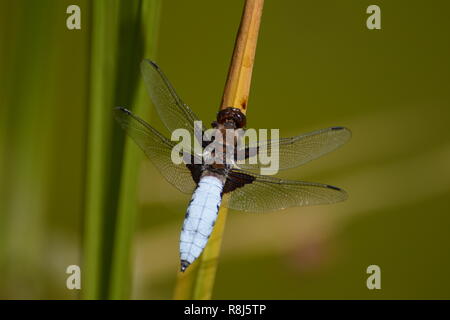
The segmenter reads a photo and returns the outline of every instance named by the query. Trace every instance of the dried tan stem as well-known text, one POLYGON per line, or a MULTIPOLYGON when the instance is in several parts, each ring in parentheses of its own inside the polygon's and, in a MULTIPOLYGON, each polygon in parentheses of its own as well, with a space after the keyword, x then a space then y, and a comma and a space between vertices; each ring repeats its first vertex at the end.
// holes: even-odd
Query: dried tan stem
POLYGON ((239 108, 244 114, 246 113, 253 69, 257 42, 264 0, 247 0, 245 6, 234 49, 233 55, 228 74, 221 105, 221 109, 229 107, 239 108))
MULTIPOLYGON (((220 109, 231 107, 239 108, 244 114, 246 113, 258 35, 264 0, 246 0, 244 10, 241 21, 230 66, 220 109)), ((179 273, 175 290, 174 299, 210 299, 212 294, 225 224, 228 209, 221 207, 219 211, 217 221, 208 243, 199 259, 187 270, 186 274, 179 273)))

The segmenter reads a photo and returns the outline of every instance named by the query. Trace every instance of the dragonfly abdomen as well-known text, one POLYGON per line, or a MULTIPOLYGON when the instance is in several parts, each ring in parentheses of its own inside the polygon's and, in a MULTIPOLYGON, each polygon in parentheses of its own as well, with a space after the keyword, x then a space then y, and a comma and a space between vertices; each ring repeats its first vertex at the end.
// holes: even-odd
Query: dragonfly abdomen
POLYGON ((180 244, 181 272, 183 271, 200 256, 211 234, 217 217, 218 211, 221 201, 221 195, 223 187, 223 183, 216 177, 207 175, 201 178, 197 188, 193 194, 191 201, 187 209, 186 215, 181 233, 180 244))

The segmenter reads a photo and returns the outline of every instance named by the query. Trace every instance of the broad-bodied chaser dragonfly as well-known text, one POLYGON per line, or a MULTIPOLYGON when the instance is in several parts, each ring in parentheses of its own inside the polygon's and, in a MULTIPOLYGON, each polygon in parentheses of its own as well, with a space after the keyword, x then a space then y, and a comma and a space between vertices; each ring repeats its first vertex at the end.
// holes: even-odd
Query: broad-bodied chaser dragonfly
MULTIPOLYGON (((325 184, 287 180, 253 172, 260 168, 261 164, 236 165, 232 163, 219 164, 193 163, 190 160, 177 165, 172 161, 171 154, 176 143, 168 139, 143 120, 125 108, 119 107, 114 110, 119 123, 139 146, 168 182, 184 193, 193 193, 185 217, 180 239, 181 272, 183 271, 199 257, 205 247, 214 227, 220 204, 235 210, 254 212, 274 211, 290 207, 312 205, 329 204, 344 201, 347 197, 346 192, 340 188, 325 184)), ((351 131, 344 127, 331 127, 289 138, 283 138, 276 141, 259 141, 256 148, 276 145, 279 157, 279 169, 286 169, 300 166, 337 148, 349 140, 351 136, 351 131)), ((199 120, 192 110, 181 100, 159 67, 153 61, 145 60, 140 64, 147 90, 161 120, 169 131, 182 128, 194 133, 194 122, 199 120)), ((231 106, 217 113, 217 119, 212 126, 219 130, 229 129, 237 130, 245 127, 247 117, 239 110, 231 106)))

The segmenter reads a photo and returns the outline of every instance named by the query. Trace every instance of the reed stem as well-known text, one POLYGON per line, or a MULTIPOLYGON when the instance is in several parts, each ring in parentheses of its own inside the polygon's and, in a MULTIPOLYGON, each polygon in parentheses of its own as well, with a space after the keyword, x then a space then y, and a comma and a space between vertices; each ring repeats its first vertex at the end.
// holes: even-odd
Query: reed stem
MULTIPOLYGON (((221 109, 229 107, 239 108, 246 115, 252 72, 254 64, 257 41, 264 0, 246 0, 244 9, 237 37, 220 108, 221 109)), ((191 266, 192 269, 184 274, 179 273, 175 290, 174 299, 198 299, 202 300, 211 299, 223 235, 228 211, 226 207, 221 207, 218 216, 214 229, 208 243, 198 261, 191 266)))

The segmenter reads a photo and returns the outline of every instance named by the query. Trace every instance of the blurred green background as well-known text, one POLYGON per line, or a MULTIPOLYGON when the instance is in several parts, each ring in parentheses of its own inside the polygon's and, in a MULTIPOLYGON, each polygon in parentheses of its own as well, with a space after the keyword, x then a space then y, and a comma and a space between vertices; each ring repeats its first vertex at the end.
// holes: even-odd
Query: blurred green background
MULTIPOLYGON (((344 203, 327 206, 288 209, 283 212, 260 215, 232 212, 228 217, 213 299, 350 299, 450 299, 450 265, 450 79, 449 2, 444 0, 425 1, 305 0, 265 1, 248 112, 248 127, 279 128, 283 137, 335 125, 348 126, 354 134, 349 144, 335 152, 302 167, 280 174, 284 177, 328 183, 346 189, 351 197, 344 203), (381 7, 382 30, 366 29, 366 8, 373 3, 381 7), (373 264, 381 266, 381 290, 366 289, 366 268, 373 264)), ((219 105, 244 1, 150 1, 0 0, 0 298, 77 299, 90 284, 82 283, 82 291, 66 289, 67 265, 85 265, 87 242, 98 234, 86 227, 94 219, 102 229, 103 246, 122 244, 117 230, 96 220, 95 195, 89 190, 106 190, 101 197, 102 214, 116 227, 126 220, 134 231, 130 255, 132 274, 128 291, 132 299, 171 299, 178 269, 178 239, 188 199, 167 183, 150 163, 140 160, 138 148, 125 142, 110 113, 115 105, 143 105, 138 113, 166 134, 147 97, 141 91, 142 79, 137 72, 142 57, 156 59, 184 101, 207 123, 213 120, 219 105), (81 7, 82 30, 66 29, 66 7, 73 3, 81 7), (103 185, 95 188, 93 162, 107 166, 103 173, 103 185), (119 199, 131 207, 137 202, 138 212, 134 221, 119 199), (123 148, 132 154, 130 161, 123 159, 123 148), (127 194, 128 186, 137 186, 136 193, 127 194), (135 175, 122 173, 136 168, 135 175), (95 101, 103 101, 101 110, 95 101)), ((98 260, 99 277, 114 276, 113 255, 98 260)), ((96 296, 113 298, 114 285, 96 296)))

